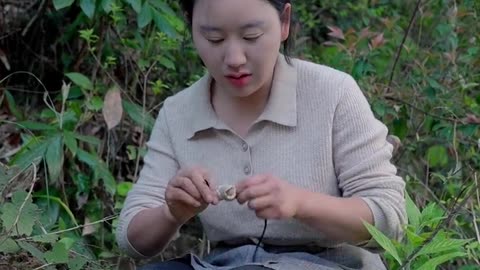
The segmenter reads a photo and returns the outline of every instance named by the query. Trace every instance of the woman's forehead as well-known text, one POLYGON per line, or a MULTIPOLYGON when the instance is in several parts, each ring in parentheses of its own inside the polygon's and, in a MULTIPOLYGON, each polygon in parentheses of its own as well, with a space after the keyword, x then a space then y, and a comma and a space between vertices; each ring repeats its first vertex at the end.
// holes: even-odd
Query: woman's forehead
POLYGON ((247 28, 253 26, 258 26, 272 19, 276 18, 271 14, 276 15, 276 10, 268 1, 262 0, 197 0, 193 14, 193 20, 194 24, 211 27, 223 27, 234 26, 237 28, 247 28))

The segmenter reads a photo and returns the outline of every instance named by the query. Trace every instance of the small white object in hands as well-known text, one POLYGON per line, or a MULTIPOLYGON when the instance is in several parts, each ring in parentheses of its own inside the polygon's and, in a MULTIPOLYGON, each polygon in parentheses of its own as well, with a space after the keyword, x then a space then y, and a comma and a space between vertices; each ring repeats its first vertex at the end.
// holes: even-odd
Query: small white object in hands
POLYGON ((220 200, 232 201, 233 200, 236 198, 236 190, 235 186, 231 185, 219 185, 217 189, 217 194, 220 200))

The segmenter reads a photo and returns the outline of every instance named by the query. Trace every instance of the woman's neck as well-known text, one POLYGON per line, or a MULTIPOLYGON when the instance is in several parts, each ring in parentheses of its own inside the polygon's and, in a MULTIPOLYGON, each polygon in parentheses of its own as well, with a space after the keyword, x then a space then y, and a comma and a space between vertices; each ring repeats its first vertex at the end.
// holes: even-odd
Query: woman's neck
POLYGON ((265 108, 270 95, 271 83, 271 79, 268 83, 248 97, 234 97, 227 94, 223 91, 217 89, 218 85, 212 84, 211 101, 213 107, 218 117, 233 129, 239 133, 245 133, 250 127, 253 122, 261 115, 265 108))

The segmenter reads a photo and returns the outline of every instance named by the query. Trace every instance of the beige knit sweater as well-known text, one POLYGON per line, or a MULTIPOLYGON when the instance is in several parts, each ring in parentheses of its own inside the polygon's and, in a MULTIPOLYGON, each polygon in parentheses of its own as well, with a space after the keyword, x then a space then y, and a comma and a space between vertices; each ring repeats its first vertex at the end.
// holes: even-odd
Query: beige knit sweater
MULTIPOLYGON (((404 181, 396 175, 396 169, 390 162, 393 147, 386 141, 387 128, 375 118, 365 97, 352 77, 335 69, 301 60, 293 59, 293 66, 288 65, 280 53, 276 66, 272 90, 264 112, 257 120, 247 137, 241 138, 218 119, 211 106, 209 87, 212 78, 207 74, 190 87, 167 99, 157 118, 153 132, 148 143, 148 152, 138 181, 128 195, 121 214, 117 232, 117 239, 120 247, 133 257, 144 257, 130 245, 127 236, 127 228, 133 217, 143 209, 161 206, 164 202, 164 193, 168 182, 181 167, 197 165, 209 169, 218 184, 234 184, 245 177, 261 173, 271 173, 295 185, 316 192, 345 197, 355 196, 364 199, 373 212, 375 226, 389 236, 398 239, 402 237, 401 227, 406 221, 404 194, 404 181)), ((207 237, 212 241, 259 237, 264 223, 245 205, 240 205, 235 201, 229 202, 225 201, 216 206, 210 206, 200 215, 207 237)), ((268 226, 264 243, 284 245, 293 244, 316 244, 322 246, 333 246, 342 244, 328 240, 324 235, 295 220, 271 221, 268 226)), ((372 241, 363 247, 375 247, 376 242, 372 241)))

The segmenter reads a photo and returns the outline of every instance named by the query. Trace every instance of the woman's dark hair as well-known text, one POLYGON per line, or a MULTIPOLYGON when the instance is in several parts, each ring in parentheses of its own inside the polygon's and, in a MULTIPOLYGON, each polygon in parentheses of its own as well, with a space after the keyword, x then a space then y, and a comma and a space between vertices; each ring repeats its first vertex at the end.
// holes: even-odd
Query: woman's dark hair
MULTIPOLYGON (((284 41, 283 46, 283 53, 288 63, 290 63, 290 56, 293 50, 295 43, 295 20, 292 12, 290 23, 290 32, 288 38, 284 41)), ((190 28, 192 24, 193 10, 196 0, 181 0, 180 3, 190 28)), ((284 9, 285 5, 291 2, 291 0, 266 0, 277 10, 280 17, 284 9)))

